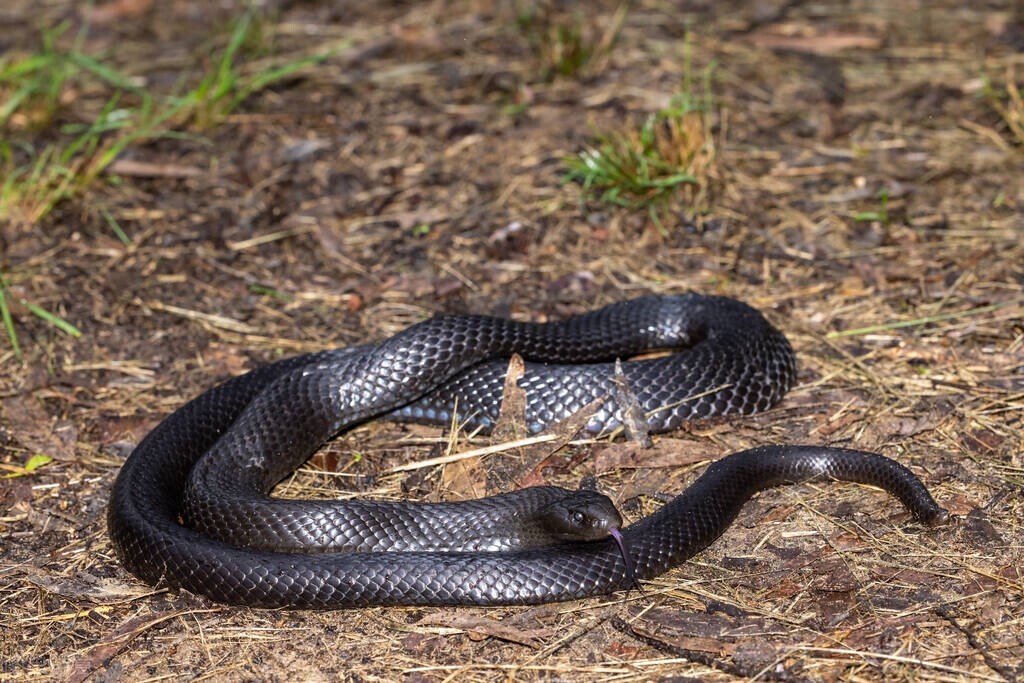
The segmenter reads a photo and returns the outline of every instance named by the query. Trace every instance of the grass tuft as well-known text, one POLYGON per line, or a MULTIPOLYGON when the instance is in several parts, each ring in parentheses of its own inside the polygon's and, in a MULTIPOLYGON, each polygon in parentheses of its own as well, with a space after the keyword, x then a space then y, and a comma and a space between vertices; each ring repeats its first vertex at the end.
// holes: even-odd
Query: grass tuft
POLYGON ((24 154, 14 155, 9 148, 2 151, 6 179, 0 190, 0 219, 35 224, 47 215, 60 202, 78 195, 87 187, 127 148, 162 136, 166 131, 164 125, 175 113, 175 109, 155 110, 151 97, 143 96, 137 106, 120 106, 123 93, 118 92, 110 96, 91 124, 64 127, 69 136, 58 141, 44 145, 38 153, 28 144, 20 146, 24 154), (29 157, 27 163, 17 164, 15 158, 29 157))
POLYGON ((628 14, 628 2, 621 2, 610 20, 603 28, 584 22, 580 11, 568 18, 557 11, 553 3, 534 0, 528 4, 522 1, 517 3, 517 27, 528 39, 540 63, 541 81, 551 81, 559 77, 572 78, 589 75, 599 72, 607 62, 628 14))
POLYGON ((157 96, 136 85, 133 80, 102 61, 78 51, 85 34, 80 34, 71 48, 56 48, 55 41, 66 29, 65 25, 43 34, 39 53, 7 61, 0 70, 0 94, 7 98, 0 106, 0 126, 28 130, 50 123, 72 84, 86 82, 108 88, 106 103, 90 123, 64 126, 62 138, 38 148, 29 141, 0 143, 0 168, 6 178, 0 188, 0 219, 35 223, 48 214, 57 203, 82 193, 127 147, 146 143, 188 127, 208 130, 233 112, 246 98, 330 56, 331 50, 285 61, 269 60, 254 67, 242 58, 242 47, 263 31, 252 10, 245 12, 231 24, 227 44, 214 55, 213 66, 201 76, 197 85, 181 95, 157 96))
POLYGON ((1024 147, 1024 101, 1017 83, 1014 65, 1007 66, 1004 86, 994 86, 991 80, 986 79, 984 92, 987 102, 1000 117, 1005 125, 1006 129, 1004 136, 1009 138, 1011 143, 1018 147, 1024 147))
POLYGON ((230 27, 227 44, 220 53, 213 55, 214 67, 204 74, 196 87, 174 101, 183 113, 182 120, 199 129, 208 129, 220 123, 250 96, 294 75, 307 67, 325 60, 333 52, 323 51, 284 62, 250 63, 245 61, 246 47, 267 40, 266 28, 254 9, 250 9, 233 21, 230 27))
MULTIPOLYGON (((329 57, 335 50, 323 50, 294 59, 248 59, 247 46, 263 41, 267 34, 254 9, 244 12, 230 24, 226 44, 212 53, 211 66, 201 74, 196 85, 181 94, 154 94, 100 58, 82 52, 87 29, 80 31, 69 47, 58 46, 69 25, 64 23, 42 33, 39 49, 34 54, 13 56, 0 60, 0 130, 7 134, 0 142, 0 223, 37 225, 58 203, 82 194, 128 148, 191 129, 206 130, 222 122, 250 96, 329 57), (86 88, 100 93, 101 108, 88 122, 64 124, 57 132, 50 130, 65 106, 86 88)), ((17 338, 9 288, 0 263, 0 319, 16 357, 22 359, 22 350, 17 338)), ((19 298, 20 308, 74 337, 81 334, 72 324, 28 301, 19 298)), ((132 241, 108 213, 103 218, 125 246, 132 241)))
POLYGON ((81 331, 73 325, 59 316, 23 298, 13 299, 11 289, 6 279, 0 274, 0 318, 15 357, 19 362, 24 359, 23 354, 16 330, 10 303, 14 300, 31 314, 44 321, 64 333, 76 338, 81 336, 81 331))
POLYGON ((704 95, 696 98, 688 78, 682 92, 673 98, 670 106, 648 117, 638 130, 598 133, 595 144, 565 160, 568 168, 565 179, 579 182, 586 197, 632 210, 647 209, 655 223, 661 227, 664 214, 681 204, 690 210, 704 210, 716 157, 716 148, 712 132, 709 68, 704 75, 704 95))
POLYGON ((83 88, 92 80, 120 90, 137 90, 135 84, 120 72, 79 51, 87 33, 83 29, 76 36, 70 49, 57 48, 56 43, 67 31, 71 24, 65 22, 42 32, 40 50, 28 56, 8 55, 0 60, 0 129, 19 131, 39 131, 51 125, 67 99, 73 97, 74 92, 83 88))

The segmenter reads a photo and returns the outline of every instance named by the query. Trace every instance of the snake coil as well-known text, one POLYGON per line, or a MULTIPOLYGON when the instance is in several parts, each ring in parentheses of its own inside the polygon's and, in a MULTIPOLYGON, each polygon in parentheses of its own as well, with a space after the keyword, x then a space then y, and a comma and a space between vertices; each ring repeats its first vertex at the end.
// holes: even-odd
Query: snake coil
MULTIPOLYGON (((531 511, 560 497, 559 489, 539 493, 530 489, 448 506, 358 501, 348 504, 272 499, 267 492, 334 434, 362 421, 385 414, 396 419, 447 422, 456 404, 464 421, 485 426, 496 420, 507 357, 517 352, 529 361, 521 385, 527 393, 527 423, 535 432, 601 396, 612 396, 613 361, 655 348, 677 349, 671 355, 621 364, 653 431, 667 431, 692 418, 761 411, 776 403, 795 381, 795 361, 789 342, 753 308, 728 298, 690 294, 644 297, 551 323, 523 323, 481 316, 439 316, 413 326, 379 344, 303 355, 261 367, 208 390, 170 415, 144 439, 126 461, 113 487, 107 522, 114 549, 126 568, 145 582, 180 587, 220 602, 243 605, 334 608, 379 604, 524 604, 573 599, 628 588, 632 580, 624 558, 611 539, 564 543, 516 526, 517 505, 531 511)), ((713 464, 691 487, 654 514, 624 529, 621 534, 637 576, 649 579, 686 560, 721 535, 755 491, 781 483, 826 477, 870 483, 895 494, 922 522, 937 523, 946 515, 909 470, 883 456, 855 451, 807 446, 772 446, 736 453, 713 464)), ((612 398, 587 424, 587 432, 599 433, 619 426, 618 407, 612 398)))

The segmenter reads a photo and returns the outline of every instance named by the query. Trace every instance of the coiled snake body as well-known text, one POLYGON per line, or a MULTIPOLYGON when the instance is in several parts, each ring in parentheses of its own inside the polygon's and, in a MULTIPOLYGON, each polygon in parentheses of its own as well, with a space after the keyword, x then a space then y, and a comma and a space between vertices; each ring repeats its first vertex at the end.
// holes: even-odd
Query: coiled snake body
MULTIPOLYGON (((620 550, 609 539, 565 542, 557 532, 539 531, 530 516, 566 496, 583 496, 582 506, 602 505, 590 494, 543 487, 453 505, 358 502, 348 507, 332 503, 271 499, 268 490, 335 433, 361 421, 385 414, 401 419, 447 421, 457 400, 462 419, 487 426, 496 419, 506 363, 499 360, 517 352, 531 362, 521 383, 527 393, 527 421, 533 431, 570 414, 597 397, 612 395, 613 360, 656 348, 680 348, 669 356, 621 364, 653 431, 666 431, 691 418, 763 410, 777 402, 795 380, 795 362, 789 343, 754 309, 730 299, 689 294, 639 298, 553 323, 531 324, 478 316, 439 316, 411 327, 378 345, 308 354, 261 367, 207 391, 168 417, 139 444, 122 468, 112 492, 107 521, 114 548, 128 570, 149 583, 181 587, 221 602, 256 606, 339 607, 379 604, 521 604, 573 599, 628 588, 633 579, 620 550)), ((622 530, 628 556, 639 578, 651 578, 684 561, 719 537, 754 492, 775 484, 824 476, 875 484, 895 494, 919 519, 934 524, 946 515, 907 469, 882 456, 855 451, 804 446, 774 446, 733 454, 711 465, 692 487, 654 514, 622 530)), ((612 398, 591 420, 586 431, 597 433, 618 425, 618 407, 612 398)))

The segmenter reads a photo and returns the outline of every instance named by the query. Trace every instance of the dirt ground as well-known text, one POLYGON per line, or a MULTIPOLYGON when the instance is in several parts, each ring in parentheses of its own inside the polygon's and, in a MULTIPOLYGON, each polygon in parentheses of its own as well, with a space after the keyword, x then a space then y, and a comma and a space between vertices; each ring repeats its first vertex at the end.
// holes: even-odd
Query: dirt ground
MULTIPOLYGON (((215 128, 128 149, 121 158, 143 164, 103 178, 37 223, 0 225, 0 264, 13 294, 56 312, 84 332, 77 340, 14 305, 24 364, 0 337, 0 463, 9 477, 0 482, 0 681, 15 680, 609 680, 1012 681, 1024 676, 1024 173, 1024 151, 984 93, 1024 72, 1024 9, 1019 3, 891 2, 632 2, 614 47, 577 76, 546 77, 540 48, 515 21, 526 3, 460 0, 419 3, 282 2, 267 10, 266 28, 284 53, 327 43, 345 46, 325 62, 253 96, 215 128), (850 484, 789 486, 757 495, 721 540, 686 564, 633 593, 534 608, 275 611, 223 607, 194 596, 149 588, 125 572, 112 555, 103 512, 119 465, 143 435, 183 401, 234 373, 285 355, 382 338, 435 312, 481 312, 543 321, 646 293, 689 290, 739 297, 760 309, 790 337, 800 359, 799 384, 775 410, 754 417, 698 423, 659 439, 655 455, 585 460, 550 481, 571 485, 592 473, 633 520, 684 488, 711 458, 767 442, 833 444, 882 452, 912 467, 956 518, 944 528, 924 529, 882 492, 850 484), (579 184, 564 181, 564 158, 590 145, 596 131, 634 129, 711 63, 716 154, 704 211, 671 210, 658 226, 647 215, 582 198, 579 184), (30 473, 20 469, 37 452, 55 459, 30 473), (106 213, 129 235, 130 245, 115 238, 106 213)), ((222 33, 239 5, 178 0, 166 3, 112 2, 93 18, 85 48, 159 88, 172 86, 189 59, 222 33)), ((442 429, 371 423, 341 437, 285 487, 285 495, 330 495, 355 488, 386 496, 472 495, 451 471, 388 474, 395 464, 442 454, 450 447, 442 429)), ((0 49, 35 49, 39 27, 84 20, 80 3, 13 1, 0 11, 0 49)), ((618 4, 597 1, 582 13, 588 31, 610 25, 618 4)), ((90 93, 77 93, 55 123, 89 120, 90 93)), ((607 446, 583 444, 568 449, 584 456, 607 446)), ((488 442, 462 438, 454 447, 465 450, 488 442)), ((545 10, 572 18, 571 3, 545 10)))

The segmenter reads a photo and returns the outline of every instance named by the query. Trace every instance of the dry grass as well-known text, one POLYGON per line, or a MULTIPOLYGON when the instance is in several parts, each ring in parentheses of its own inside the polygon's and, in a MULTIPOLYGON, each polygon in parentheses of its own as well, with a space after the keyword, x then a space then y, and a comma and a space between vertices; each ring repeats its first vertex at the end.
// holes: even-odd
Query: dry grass
MULTIPOLYGON (((1024 497, 1024 259, 1020 152, 986 134, 998 121, 976 89, 980 45, 999 71, 1016 60, 984 13, 905 3, 880 8, 839 3, 827 17, 798 5, 772 20, 713 9, 683 17, 654 3, 635 3, 599 76, 539 81, 534 54, 515 27, 514 13, 467 0, 448 6, 361 7, 341 20, 308 3, 281 11, 279 41, 354 43, 311 76, 253 98, 204 141, 168 140, 132 152, 151 167, 198 167, 199 175, 141 175, 90 188, 37 226, 0 227, 0 267, 11 274, 11 296, 35 302, 83 330, 77 341, 23 311, 15 319, 28 363, 0 345, 0 467, 11 476, 0 484, 0 681, 112 679, 329 680, 655 679, 686 675, 703 680, 1009 681, 1024 675, 1024 497), (103 520, 106 498, 124 455, 162 416, 219 379, 280 355, 380 338, 436 311, 476 311, 536 319, 556 317, 638 294, 691 290, 736 296, 762 309, 790 337, 801 361, 799 385, 775 410, 753 418, 698 424, 658 440, 659 467, 603 469, 596 456, 553 480, 569 485, 593 471, 631 519, 648 513, 698 475, 702 465, 678 463, 772 442, 830 443, 880 451, 911 466, 958 519, 943 529, 922 529, 879 491, 843 484, 785 488, 759 494, 721 541, 637 594, 517 609, 373 609, 326 613, 235 609, 145 587, 124 573, 111 554, 103 520), (699 229, 658 230, 646 214, 592 203, 584 216, 575 186, 560 184, 562 159, 589 144, 592 129, 611 130, 664 108, 683 78, 682 41, 693 26, 695 70, 717 61, 715 96, 728 132, 714 159, 724 178, 699 229), (111 233, 101 205, 131 239, 128 245, 111 233), (55 459, 31 472, 24 467, 37 452, 55 459), (855 47, 829 54, 838 36, 855 47)), ((468 491, 474 479, 451 462, 402 473, 395 466, 488 445, 431 429, 372 423, 344 435, 287 484, 287 495, 434 496, 468 491)), ((208 18, 199 2, 157 5, 117 39, 121 57, 161 74, 159 57, 198 49, 208 18)), ((16 3, 9 11, 21 25, 42 19, 16 3)), ((610 18, 619 4, 599 5, 610 18)))
POLYGON ((1018 146, 1024 146, 1024 98, 1022 98, 1018 84, 1015 65, 1011 65, 1006 68, 1004 81, 1002 87, 990 88, 986 94, 989 102, 993 109, 998 113, 1006 128, 1006 135, 1012 143, 1018 146))
POLYGON ((638 128, 599 134, 597 144, 567 159, 570 170, 568 177, 578 180, 585 195, 604 203, 636 210, 647 210, 653 221, 664 231, 666 222, 672 228, 680 222, 665 220, 672 216, 687 216, 706 211, 710 186, 718 174, 714 164, 716 152, 709 112, 694 108, 687 103, 675 103, 667 109, 651 116, 638 128))

